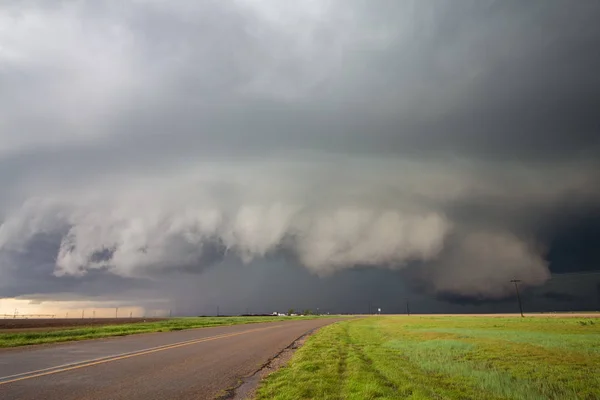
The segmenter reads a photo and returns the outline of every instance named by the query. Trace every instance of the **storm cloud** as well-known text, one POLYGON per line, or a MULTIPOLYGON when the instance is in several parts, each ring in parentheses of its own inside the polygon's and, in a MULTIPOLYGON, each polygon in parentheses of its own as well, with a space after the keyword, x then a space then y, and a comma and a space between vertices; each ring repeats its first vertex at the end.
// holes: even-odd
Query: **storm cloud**
MULTIPOLYGON (((142 286, 159 290, 160 282, 181 282, 177 276, 199 273, 200 281, 227 260, 238 259, 251 271, 264 261, 292 274, 299 265, 327 282, 352 270, 374 269, 400 271, 409 284, 439 296, 497 299, 512 293, 511 279, 519 279, 528 287, 548 281, 556 237, 564 236, 570 220, 584 220, 600 210, 600 100, 599 5, 592 2, 544 1, 239 1, 234 1, 4 2, 0 8, 0 286, 0 297, 76 291, 82 295, 108 295, 142 286)), ((175 284, 164 284, 165 296, 177 291, 175 284)))

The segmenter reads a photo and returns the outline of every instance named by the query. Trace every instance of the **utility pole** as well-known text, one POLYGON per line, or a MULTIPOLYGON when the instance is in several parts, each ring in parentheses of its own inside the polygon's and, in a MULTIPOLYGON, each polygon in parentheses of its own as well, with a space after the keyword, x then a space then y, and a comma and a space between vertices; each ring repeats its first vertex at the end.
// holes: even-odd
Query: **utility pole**
POLYGON ((523 311, 522 304, 518 287, 518 283, 522 280, 514 279, 509 282, 515 283, 514 284, 515 288, 520 310, 521 317, 524 317, 523 311))
POLYGON ((115 318, 118 318, 118 307, 116 307, 115 310, 115 318))
POLYGON ((93 319, 95 319, 95 310, 93 310, 93 319))
POLYGON ((406 308, 407 316, 410 316, 409 299, 406 299, 406 308))

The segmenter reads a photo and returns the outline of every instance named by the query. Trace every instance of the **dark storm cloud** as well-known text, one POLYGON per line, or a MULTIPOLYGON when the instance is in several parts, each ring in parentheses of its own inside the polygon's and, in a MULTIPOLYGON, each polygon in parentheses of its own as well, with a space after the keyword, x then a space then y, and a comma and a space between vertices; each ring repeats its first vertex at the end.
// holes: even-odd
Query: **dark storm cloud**
POLYGON ((568 293, 552 292, 547 292, 542 295, 546 298, 563 302, 573 302, 579 299, 579 297, 568 293))
MULTIPOLYGON (((400 269, 403 279, 417 280, 420 288, 446 298, 501 298, 511 294, 510 278, 518 277, 531 287, 545 282, 556 265, 597 263, 592 234, 599 224, 590 221, 577 240, 569 233, 600 206, 600 153, 598 108, 600 104, 599 6, 593 2, 542 1, 530 2, 505 1, 255 2, 241 0, 232 2, 10 2, 0 6, 0 251, 2 279, 0 296, 71 291, 93 295, 147 285, 147 279, 175 282, 162 289, 172 297, 186 284, 176 276, 199 272, 207 283, 226 257, 237 255, 258 275, 257 260, 283 259, 280 274, 293 276, 299 264, 316 274, 309 282, 328 282, 326 292, 345 300, 348 268, 400 269), (564 259, 573 243, 584 243, 580 258, 564 259), (48 285, 41 278, 53 273, 48 285)), ((263 296, 257 288, 248 298, 263 296)))
POLYGON ((72 277, 59 278, 54 275, 55 264, 61 237, 54 237, 50 234, 40 233, 31 238, 23 249, 19 251, 4 251, 2 255, 2 264, 6 266, 13 266, 19 270, 4 270, 1 284, 3 297, 15 297, 25 294, 47 295, 51 297, 57 293, 71 293, 83 296, 94 297, 118 294, 124 290, 149 287, 149 282, 141 280, 134 280, 103 273, 102 271, 91 271, 83 280, 72 277))

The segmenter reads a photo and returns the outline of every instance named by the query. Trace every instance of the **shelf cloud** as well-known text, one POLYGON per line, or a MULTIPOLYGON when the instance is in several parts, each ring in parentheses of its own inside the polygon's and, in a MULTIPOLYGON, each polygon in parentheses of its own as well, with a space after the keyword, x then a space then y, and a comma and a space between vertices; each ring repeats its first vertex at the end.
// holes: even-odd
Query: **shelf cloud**
POLYGON ((398 271, 419 290, 447 296, 499 299, 512 293, 511 279, 520 279, 526 287, 541 285, 550 277, 552 242, 547 238, 569 220, 597 214, 600 207, 600 130, 599 26, 600 5, 589 2, 436 1, 313 1, 295 2, 238 0, 229 2, 203 1, 39 2, 8 1, 0 7, 0 269, 0 298, 90 288, 89 295, 104 295, 148 281, 159 282, 177 274, 197 274, 198 278, 232 256, 251 267, 262 260, 280 259, 282 268, 303 267, 328 281, 347 271, 368 268, 398 271))

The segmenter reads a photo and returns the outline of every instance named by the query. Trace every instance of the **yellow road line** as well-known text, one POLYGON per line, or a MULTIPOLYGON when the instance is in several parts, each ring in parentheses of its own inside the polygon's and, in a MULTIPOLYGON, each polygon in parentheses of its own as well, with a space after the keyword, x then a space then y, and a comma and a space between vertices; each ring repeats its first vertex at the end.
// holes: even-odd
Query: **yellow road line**
POLYGON ((190 345, 215 340, 237 336, 254 332, 277 328, 284 325, 278 325, 269 327, 254 329, 246 331, 214 336, 205 338, 176 343, 171 345, 166 345, 139 351, 140 352, 129 353, 122 355, 116 355, 112 357, 89 362, 82 361, 84 362, 68 367, 49 370, 50 368, 18 374, 13 376, 28 374, 31 374, 17 378, 0 382, 1 385, 44 376, 83 368, 139 356, 190 345))

